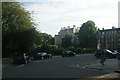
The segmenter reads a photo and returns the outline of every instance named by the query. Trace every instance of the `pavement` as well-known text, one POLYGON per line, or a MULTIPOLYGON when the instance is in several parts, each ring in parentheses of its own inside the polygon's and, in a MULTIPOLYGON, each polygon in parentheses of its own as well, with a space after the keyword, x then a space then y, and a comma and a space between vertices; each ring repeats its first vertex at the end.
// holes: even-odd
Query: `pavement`
POLYGON ((112 73, 116 71, 120 71, 119 64, 120 64, 120 60, 114 59, 108 59, 105 61, 105 65, 101 65, 99 62, 99 61, 98 59, 98 63, 84 66, 84 68, 94 69, 101 70, 105 71, 109 73, 112 73))
POLYGON ((101 65, 99 62, 99 59, 97 64, 87 65, 83 67, 86 68, 93 69, 102 70, 109 73, 110 74, 102 75, 98 76, 90 77, 90 79, 89 78, 87 79, 82 79, 84 80, 100 80, 98 79, 102 80, 100 79, 105 80, 103 79, 108 80, 120 80, 120 67, 119 69, 120 60, 114 59, 108 59, 105 61, 105 65, 101 65))

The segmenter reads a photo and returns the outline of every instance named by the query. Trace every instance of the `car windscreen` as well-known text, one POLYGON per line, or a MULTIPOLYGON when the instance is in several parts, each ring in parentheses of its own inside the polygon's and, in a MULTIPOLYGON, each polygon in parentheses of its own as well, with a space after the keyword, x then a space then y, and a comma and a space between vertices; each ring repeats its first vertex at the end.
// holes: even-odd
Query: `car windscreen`
POLYGON ((46 55, 48 53, 37 53, 37 55, 46 55))
POLYGON ((71 51, 64 51, 63 53, 67 54, 71 53, 71 51))
POLYGON ((108 50, 106 50, 107 52, 112 53, 112 51, 108 50))

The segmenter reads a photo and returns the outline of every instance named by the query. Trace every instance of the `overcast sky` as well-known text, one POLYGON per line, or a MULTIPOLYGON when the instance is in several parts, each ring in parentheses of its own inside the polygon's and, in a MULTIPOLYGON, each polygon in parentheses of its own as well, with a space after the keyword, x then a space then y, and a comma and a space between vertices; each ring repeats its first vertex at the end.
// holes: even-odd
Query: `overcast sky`
POLYGON ((26 2, 22 2, 24 3, 24 7, 31 12, 34 11, 32 16, 34 17, 34 22, 38 24, 39 25, 35 26, 35 27, 42 32, 45 32, 52 35, 53 36, 59 32, 62 27, 66 27, 68 26, 73 27, 73 25, 77 25, 75 26, 80 27, 82 26, 80 25, 89 20, 90 20, 94 21, 97 27, 101 29, 104 27, 106 29, 111 28, 113 26, 118 27, 118 1, 120 0, 34 0, 34 2, 32 1, 27 0, 26 2))

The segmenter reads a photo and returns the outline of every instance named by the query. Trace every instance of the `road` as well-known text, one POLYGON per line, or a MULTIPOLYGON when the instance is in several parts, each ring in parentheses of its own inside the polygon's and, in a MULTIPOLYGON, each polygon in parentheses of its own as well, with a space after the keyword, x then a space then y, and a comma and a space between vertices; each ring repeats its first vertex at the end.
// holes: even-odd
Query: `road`
POLYGON ((5 66, 2 70, 2 77, 5 78, 82 78, 96 76, 107 74, 108 72, 102 70, 96 69, 85 68, 86 65, 89 65, 98 63, 98 60, 91 54, 87 54, 83 55, 78 55, 74 57, 66 57, 64 58, 60 56, 55 56, 50 59, 40 60, 34 60, 31 62, 26 64, 16 65, 11 64, 10 66, 6 67, 5 66))

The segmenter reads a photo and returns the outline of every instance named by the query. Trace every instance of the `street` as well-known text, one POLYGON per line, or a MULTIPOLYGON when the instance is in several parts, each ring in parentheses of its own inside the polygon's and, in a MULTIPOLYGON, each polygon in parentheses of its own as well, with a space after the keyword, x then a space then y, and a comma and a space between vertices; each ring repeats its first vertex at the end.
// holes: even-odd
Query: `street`
MULTIPOLYGON (((69 57, 53 56, 53 57, 49 59, 39 60, 34 60, 31 62, 26 64, 16 65, 10 64, 12 65, 3 68, 2 71, 2 77, 5 78, 81 78, 97 76, 107 74, 110 72, 101 69, 93 68, 89 68, 85 66, 87 66, 97 64, 99 64, 98 61, 99 63, 98 59, 97 59, 92 55, 94 54, 85 54, 83 55, 78 55, 74 57, 69 57)), ((101 64, 100 66, 102 66, 101 64)))

